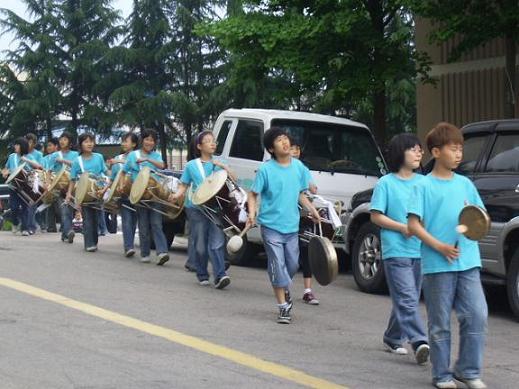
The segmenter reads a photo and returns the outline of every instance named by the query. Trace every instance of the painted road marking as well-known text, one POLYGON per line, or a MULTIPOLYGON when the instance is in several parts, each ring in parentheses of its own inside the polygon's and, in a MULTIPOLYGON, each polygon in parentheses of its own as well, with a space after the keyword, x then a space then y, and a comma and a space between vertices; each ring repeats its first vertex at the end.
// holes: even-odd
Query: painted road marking
POLYGON ((223 346, 161 326, 150 323, 72 299, 14 280, 0 277, 0 285, 17 291, 73 309, 95 317, 99 318, 158 337, 163 338, 177 344, 239 364, 261 372, 269 374, 310 388, 331 389, 347 389, 346 387, 334 383, 276 363, 267 361, 258 357, 223 346))

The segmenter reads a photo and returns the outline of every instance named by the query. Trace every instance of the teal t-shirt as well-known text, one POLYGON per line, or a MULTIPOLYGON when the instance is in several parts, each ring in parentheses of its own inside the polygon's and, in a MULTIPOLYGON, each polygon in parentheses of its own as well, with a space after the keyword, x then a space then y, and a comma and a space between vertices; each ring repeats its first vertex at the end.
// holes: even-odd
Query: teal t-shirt
POLYGON ((422 221, 425 229, 434 237, 444 243, 454 245, 458 242, 460 256, 451 263, 441 254, 425 244, 421 245, 422 273, 427 274, 443 272, 462 271, 481 266, 481 261, 478 243, 468 239, 456 231, 456 227, 459 223, 458 219, 461 211, 465 205, 475 205, 483 207, 483 203, 473 183, 466 177, 456 174, 449 179, 441 179, 429 174, 414 187, 408 202, 408 213, 418 216, 422 221))
POLYGON ((281 233, 294 233, 299 230, 300 214, 298 206, 299 197, 300 193, 308 188, 307 177, 305 171, 306 167, 298 160, 292 157, 291 162, 288 166, 282 166, 274 159, 264 162, 258 170, 251 191, 260 195, 260 208, 258 216, 258 223, 281 233))
POLYGON ((128 156, 122 170, 127 174, 131 174, 130 175, 132 182, 135 180, 142 167, 148 166, 151 170, 157 170, 157 167, 148 161, 140 163, 137 163, 137 160, 141 158, 148 158, 152 160, 163 162, 162 157, 160 153, 153 151, 151 153, 147 154, 141 150, 137 150, 131 152, 128 156))
MULTIPOLYGON (((45 163, 44 161, 43 154, 39 151, 33 148, 32 152, 28 153, 26 156, 26 158, 33 161, 37 163, 43 167, 45 167, 45 163)), ((27 169, 29 170, 33 170, 33 167, 29 164, 27 164, 27 169)))
POLYGON ((22 163, 21 158, 22 157, 15 153, 11 153, 8 157, 8 158, 6 162, 5 167, 9 172, 10 174, 22 163))
MULTIPOLYGON (((187 186, 191 185, 190 191, 193 193, 197 190, 198 186, 203 182, 206 177, 210 175, 214 172, 221 170, 221 168, 213 163, 212 160, 208 161, 204 161, 200 160, 204 173, 205 177, 202 174, 198 165, 198 159, 195 159, 188 162, 185 167, 184 171, 180 179, 181 183, 187 186)), ((185 207, 194 207, 191 200, 189 193, 185 198, 185 207)))
POLYGON ((113 158, 116 162, 111 165, 111 180, 114 180, 117 175, 119 172, 123 167, 126 161, 128 154, 120 154, 113 158))
MULTIPOLYGON (((371 201, 371 211, 377 211, 400 223, 407 224, 407 205, 414 186, 424 179, 424 175, 415 174, 409 179, 404 179, 393 173, 390 173, 380 178, 374 190, 371 201)), ((401 232, 383 228, 381 230, 382 259, 397 258, 419 258, 421 242, 417 237, 406 238, 401 232)))
POLYGON ((53 172, 60 172, 67 165, 57 161, 59 159, 74 162, 74 161, 79 155, 80 154, 76 151, 70 150, 66 152, 60 151, 59 151, 52 154, 50 156, 51 161, 49 162, 50 168, 53 172))
POLYGON ((79 155, 73 162, 70 175, 71 180, 76 181, 82 173, 87 172, 99 178, 105 175, 107 170, 104 160, 104 158, 101 154, 97 153, 92 153, 91 157, 87 159, 79 155))
POLYGON ((43 157, 43 165, 42 165, 44 170, 51 170, 51 169, 53 162, 52 158, 52 154, 48 154, 43 157))

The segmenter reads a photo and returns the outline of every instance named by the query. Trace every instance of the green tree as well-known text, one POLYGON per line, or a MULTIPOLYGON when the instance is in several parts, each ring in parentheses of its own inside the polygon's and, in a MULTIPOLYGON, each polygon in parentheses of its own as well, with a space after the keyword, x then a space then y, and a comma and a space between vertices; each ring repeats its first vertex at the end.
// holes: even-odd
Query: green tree
POLYGON ((175 129, 171 117, 172 97, 169 89, 171 77, 169 69, 170 62, 174 60, 171 47, 171 28, 167 17, 168 1, 164 0, 133 0, 133 10, 127 21, 129 28, 122 46, 116 47, 111 56, 111 62, 120 63, 122 77, 118 82, 118 87, 111 93, 110 100, 115 108, 119 122, 135 127, 149 127, 155 129, 159 132, 162 156, 166 161, 167 140, 166 127, 169 133, 175 129))
POLYGON ((512 119, 515 115, 518 95, 517 90, 517 49, 519 42, 519 2, 515 0, 490 1, 486 0, 471 0, 467 1, 457 0, 421 0, 412 2, 414 11, 423 16, 431 19, 434 23, 434 29, 430 36, 432 41, 439 43, 449 41, 456 36, 460 38, 449 53, 449 61, 456 61, 463 54, 496 38, 504 38, 506 62, 505 69, 505 84, 506 96, 505 117, 512 119))
POLYGON ((217 8, 221 2, 204 0, 179 0, 170 2, 169 12, 172 29, 172 39, 171 46, 174 51, 174 59, 169 63, 172 74, 172 80, 171 89, 174 101, 173 112, 176 121, 180 123, 186 144, 190 143, 193 132, 202 130, 228 104, 228 91, 223 85, 226 66, 226 54, 217 44, 213 37, 197 33, 197 25, 218 19, 217 8))
MULTIPOLYGON (((388 112, 387 99, 392 96, 387 89, 403 80, 413 80, 418 76, 426 77, 427 63, 424 56, 416 52, 413 45, 413 21, 403 0, 318 0, 314 1, 298 0, 280 0, 262 1, 247 1, 247 12, 211 25, 208 29, 233 55, 237 65, 235 71, 239 77, 249 72, 254 74, 281 75, 289 87, 281 90, 282 96, 292 98, 291 107, 303 107, 328 114, 353 115, 368 107, 375 135, 381 143, 387 139, 388 112)), ((255 78, 245 76, 246 81, 255 78)))
POLYGON ((111 0, 61 0, 58 7, 58 15, 61 21, 57 36, 57 42, 63 50, 59 58, 63 63, 66 69, 62 80, 63 106, 63 112, 71 118, 69 128, 75 132, 81 126, 86 126, 109 133, 114 123, 113 116, 109 111, 108 105, 112 82, 109 76, 111 68, 108 58, 115 43, 123 31, 120 22, 119 12, 113 9, 111 5, 111 0))
POLYGON ((9 94, 4 97, 9 103, 11 115, 3 118, 4 125, 17 132, 32 131, 42 129, 50 138, 53 120, 60 111, 61 95, 59 79, 64 70, 62 64, 58 59, 61 53, 61 49, 56 43, 55 37, 59 22, 55 10, 55 0, 24 0, 29 16, 29 21, 7 9, 1 9, 0 27, 4 33, 11 32, 19 43, 15 50, 7 50, 6 57, 7 65, 2 69, 4 92, 9 94), (14 89, 22 93, 11 93, 14 89), (14 71, 20 76, 16 78, 14 71))

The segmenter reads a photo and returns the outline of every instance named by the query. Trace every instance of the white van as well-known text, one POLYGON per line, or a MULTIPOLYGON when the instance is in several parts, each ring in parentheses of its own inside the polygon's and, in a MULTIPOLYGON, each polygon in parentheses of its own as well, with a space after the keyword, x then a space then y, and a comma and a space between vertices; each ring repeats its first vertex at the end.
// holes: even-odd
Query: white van
MULTIPOLYGON (((344 205, 348 205, 352 196, 357 192, 374 187, 379 177, 385 174, 386 166, 381 153, 369 129, 363 124, 342 118, 324 115, 292 111, 253 109, 229 109, 220 114, 215 124, 213 131, 218 142, 216 155, 221 156, 238 177, 238 184, 246 190, 251 188, 257 169, 262 162, 270 159, 270 154, 263 149, 263 133, 272 126, 285 128, 291 136, 299 140, 302 151, 302 161, 310 170, 319 194, 328 200, 339 201, 344 205)), ((233 263, 239 263, 249 258, 254 244, 261 244, 260 231, 256 228, 248 232, 245 248, 233 259, 233 263)), ((343 249, 343 242, 337 242, 335 247, 343 249)))

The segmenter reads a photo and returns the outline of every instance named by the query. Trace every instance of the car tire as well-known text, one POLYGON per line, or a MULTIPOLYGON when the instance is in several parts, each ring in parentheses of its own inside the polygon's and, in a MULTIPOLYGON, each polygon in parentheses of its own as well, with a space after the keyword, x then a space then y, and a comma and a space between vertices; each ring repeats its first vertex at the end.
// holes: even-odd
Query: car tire
POLYGON ((517 320, 519 321, 519 248, 517 248, 514 253, 511 260, 508 270, 507 275, 507 291, 509 303, 512 310, 517 320))
POLYGON ((259 250, 258 246, 252 243, 248 242, 246 234, 243 238, 243 244, 241 248, 238 252, 233 254, 229 254, 226 248, 226 258, 232 265, 243 266, 247 265, 257 255, 259 250))
POLYGON ((381 254, 380 235, 380 228, 370 222, 368 222, 361 226, 356 236, 352 251, 352 269, 354 278, 357 285, 360 290, 367 293, 382 293, 387 291, 381 254))

